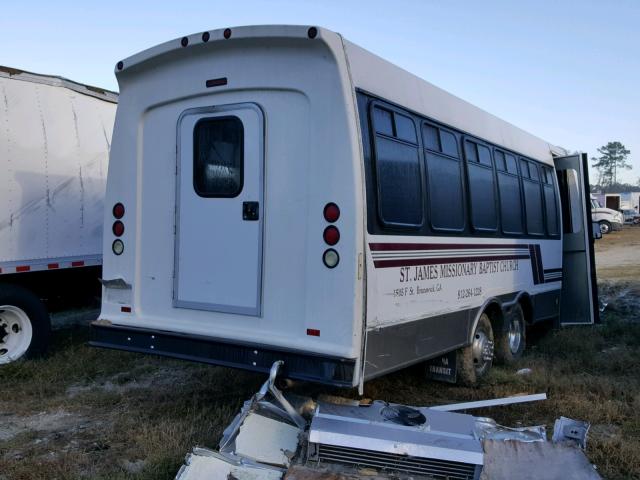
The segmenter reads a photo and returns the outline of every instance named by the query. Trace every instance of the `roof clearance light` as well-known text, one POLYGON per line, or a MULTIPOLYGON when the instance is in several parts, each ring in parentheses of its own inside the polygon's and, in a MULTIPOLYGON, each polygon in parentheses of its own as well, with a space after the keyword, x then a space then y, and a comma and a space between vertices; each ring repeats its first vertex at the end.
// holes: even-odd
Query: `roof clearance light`
POLYGON ((122 222, 118 220, 114 222, 112 229, 114 235, 118 237, 122 236, 124 232, 125 228, 123 222, 122 222))
POLYGON ((328 203, 324 208, 324 217, 327 222, 334 223, 339 219, 340 215, 340 210, 338 206, 334 203, 328 203))
POLYGON ((340 232, 335 226, 331 225, 324 230, 323 236, 324 240, 328 245, 332 246, 337 244, 340 238, 340 232))
POLYGON ((116 203, 113 208, 113 215, 116 219, 120 219, 124 216, 125 212, 125 208, 123 204, 121 203, 116 203))
POLYGON ((112 246, 112 250, 115 255, 120 255, 123 253, 124 249, 124 245, 122 241, 123 240, 117 239, 113 242, 112 246))
POLYGON ((339 261, 339 256, 337 251, 333 249, 329 249, 324 252, 323 257, 323 261, 326 267, 331 269, 336 267, 338 265, 339 261))

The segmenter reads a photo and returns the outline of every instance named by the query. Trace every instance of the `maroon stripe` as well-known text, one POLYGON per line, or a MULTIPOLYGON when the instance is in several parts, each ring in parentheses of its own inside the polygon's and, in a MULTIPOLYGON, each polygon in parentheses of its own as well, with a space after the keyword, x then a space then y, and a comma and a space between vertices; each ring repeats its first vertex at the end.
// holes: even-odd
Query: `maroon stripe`
POLYGON ((524 259, 528 259, 530 255, 510 255, 506 256, 488 256, 466 257, 433 258, 423 259, 404 259, 378 260, 374 261, 374 266, 377 268, 387 268, 405 266, 432 265, 439 264, 468 263, 480 261, 513 260, 524 259))
POLYGON ((436 243, 432 244, 416 243, 370 243, 369 246, 372 251, 391 251, 414 250, 437 250, 456 249, 460 250, 477 249, 502 249, 507 248, 524 249, 528 249, 528 244, 440 244, 436 243))

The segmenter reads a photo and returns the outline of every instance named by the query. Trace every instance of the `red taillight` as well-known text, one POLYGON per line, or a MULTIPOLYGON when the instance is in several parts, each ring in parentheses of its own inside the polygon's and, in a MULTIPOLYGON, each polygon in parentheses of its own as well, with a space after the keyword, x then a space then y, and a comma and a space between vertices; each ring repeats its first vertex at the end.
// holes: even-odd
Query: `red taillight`
POLYGON ((125 212, 125 208, 123 204, 121 203, 116 203, 113 208, 112 213, 113 211, 113 215, 116 219, 120 219, 124 216, 125 212))
POLYGON ((334 226, 328 226, 324 231, 323 236, 324 240, 328 245, 332 246, 337 244, 340 238, 340 233, 338 229, 334 226))
POLYGON ((114 222, 112 229, 114 235, 118 237, 122 236, 124 232, 125 228, 123 222, 119 221, 114 222))
POLYGON ((340 210, 338 206, 334 203, 328 203, 324 208, 324 217, 327 222, 334 223, 339 219, 340 215, 340 210))

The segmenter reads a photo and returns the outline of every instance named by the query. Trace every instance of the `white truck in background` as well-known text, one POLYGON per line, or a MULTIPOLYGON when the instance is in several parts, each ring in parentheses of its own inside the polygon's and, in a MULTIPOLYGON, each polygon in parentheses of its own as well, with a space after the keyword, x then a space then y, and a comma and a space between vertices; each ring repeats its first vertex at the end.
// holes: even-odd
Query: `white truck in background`
POLYGON ((0 65, 0 365, 43 352, 47 347, 51 324, 49 313, 71 302, 85 302, 94 294, 99 296, 104 195, 110 145, 118 95, 112 92, 70 81, 60 77, 35 74, 0 65))
POLYGON ((591 195, 591 202, 592 222, 598 224, 602 234, 607 234, 612 231, 616 231, 621 229, 624 222, 624 217, 621 212, 608 208, 603 207, 594 195, 591 195))

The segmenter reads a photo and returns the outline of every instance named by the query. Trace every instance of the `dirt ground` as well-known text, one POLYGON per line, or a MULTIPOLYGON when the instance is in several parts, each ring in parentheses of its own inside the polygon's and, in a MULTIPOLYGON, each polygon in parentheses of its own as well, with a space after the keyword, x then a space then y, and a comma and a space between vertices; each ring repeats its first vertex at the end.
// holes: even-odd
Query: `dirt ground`
MULTIPOLYGON (((265 379, 260 375, 123 352, 94 349, 87 346, 88 329, 81 325, 56 331, 53 346, 46 358, 20 362, 0 368, 0 480, 53 479, 173 479, 186 454, 195 444, 215 448, 225 426, 265 379)), ((595 244, 603 311, 602 325, 530 332, 531 345, 523 359, 513 367, 496 366, 477 389, 424 381, 422 368, 414 367, 365 384, 365 397, 415 405, 430 405, 499 397, 516 394, 547 392, 548 401, 473 411, 477 415, 487 415, 508 426, 545 425, 551 432, 554 420, 562 415, 592 422, 586 453, 604 479, 640 479, 640 349, 640 257, 640 227, 609 234, 595 244), (532 370, 527 376, 515 373, 524 367, 532 370)), ((305 384, 294 389, 306 394, 329 393, 356 397, 356 391, 328 391, 305 384)))
POLYGON ((608 234, 603 236, 603 238, 595 242, 596 262, 596 267, 599 280, 620 281, 629 280, 636 281, 640 281, 640 226, 625 226, 621 231, 608 234))

